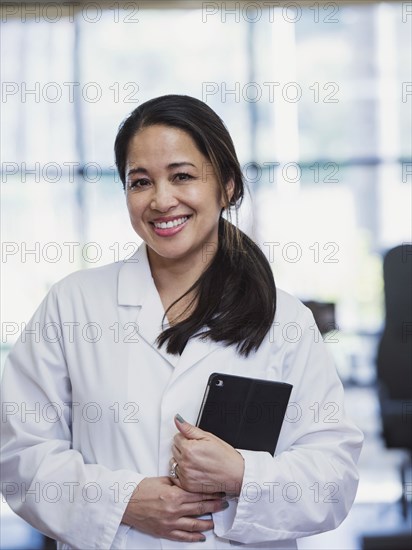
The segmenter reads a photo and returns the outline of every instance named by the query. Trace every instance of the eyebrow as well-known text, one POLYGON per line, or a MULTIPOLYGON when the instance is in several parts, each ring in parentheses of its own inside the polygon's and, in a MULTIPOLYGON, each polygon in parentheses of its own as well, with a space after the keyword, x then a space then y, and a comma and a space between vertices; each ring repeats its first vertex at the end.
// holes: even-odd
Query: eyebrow
MULTIPOLYGON (((179 162, 171 163, 166 166, 167 169, 175 169, 184 166, 191 166, 195 168, 196 168, 196 166, 189 162, 185 161, 183 162, 179 162)), ((134 168, 131 168, 127 173, 128 176, 138 173, 148 174, 148 170, 142 167, 138 167, 134 168)))

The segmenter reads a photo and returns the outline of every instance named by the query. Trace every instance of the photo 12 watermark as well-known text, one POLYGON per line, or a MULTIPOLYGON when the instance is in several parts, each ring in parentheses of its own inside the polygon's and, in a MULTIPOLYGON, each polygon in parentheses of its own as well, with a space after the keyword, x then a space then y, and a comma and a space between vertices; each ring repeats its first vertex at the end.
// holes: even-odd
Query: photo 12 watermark
POLYGON ((1 4, 0 9, 2 23, 18 19, 22 23, 30 22, 56 24, 54 23, 65 22, 73 23, 77 20, 90 24, 95 24, 99 22, 103 19, 107 22, 127 24, 137 24, 141 21, 138 16, 140 9, 139 3, 133 2, 108 2, 104 3, 94 2, 75 2, 6 2, 1 4))
POLYGON ((305 181, 309 181, 312 183, 339 183, 340 181, 337 176, 340 170, 339 164, 333 161, 319 162, 315 162, 306 167, 295 161, 287 162, 265 161, 261 163, 251 162, 246 163, 241 167, 243 176, 248 184, 258 184, 261 182, 265 183, 276 184, 280 181, 294 184, 303 181, 303 172, 306 168, 305 181), (309 178, 306 176, 310 174, 309 178))
POLYGON ((19 163, 5 161, 0 164, 1 172, 1 179, 2 183, 18 182, 23 183, 47 183, 56 184, 60 182, 69 183, 77 183, 80 177, 86 183, 97 183, 108 177, 112 178, 114 183, 120 183, 120 178, 116 166, 112 165, 102 166, 101 164, 92 161, 82 164, 76 161, 65 161, 60 163, 53 161, 45 163, 36 162, 30 163, 24 161, 19 163))
POLYGON ((39 424, 43 423, 56 424, 62 421, 72 423, 74 419, 79 423, 87 423, 94 424, 104 422, 132 424, 139 424, 139 405, 134 402, 129 402, 123 403, 115 402, 104 405, 95 401, 83 403, 73 401, 69 403, 48 402, 44 403, 36 402, 29 403, 25 402, 8 402, 4 401, 1 405, 1 415, 2 423, 5 423, 16 417, 21 424, 39 424))
POLYGON ((270 103, 280 102, 293 103, 297 103, 304 99, 311 98, 314 103, 339 103, 339 97, 340 87, 338 83, 330 81, 326 82, 320 82, 316 81, 309 85, 304 87, 296 81, 284 82, 275 81, 257 82, 220 82, 206 81, 202 83, 201 97, 203 101, 207 103, 209 98, 217 96, 222 103, 231 102, 239 103, 243 101, 249 103, 256 103, 262 101, 270 103))
POLYGON ((121 83, 116 81, 108 84, 102 85, 95 81, 88 82, 68 81, 61 82, 53 81, 44 82, 36 81, 3 81, 1 84, 1 103, 8 103, 13 99, 21 103, 42 103, 55 104, 61 102, 65 102, 72 105, 76 100, 80 100, 86 103, 93 104, 103 101, 109 101, 113 103, 135 104, 139 103, 140 84, 130 81, 121 83))
POLYGON ((99 262, 109 253, 113 262, 124 261, 122 262, 138 263, 138 258, 134 256, 138 249, 136 242, 127 242, 123 243, 117 242, 110 243, 105 246, 94 241, 83 243, 76 241, 67 241, 60 243, 55 241, 45 242, 36 241, 32 242, 22 241, 3 241, 1 244, 1 263, 6 263, 17 262, 21 264, 30 263, 40 264, 41 263, 56 264, 61 262, 72 264, 77 263, 79 259, 88 264, 95 264, 99 262))
MULTIPOLYGON (((103 485, 95 481, 81 481, 68 479, 64 481, 56 481, 52 480, 44 482, 35 481, 30 484, 23 482, 1 482, 2 503, 6 503, 11 496, 15 500, 17 495, 21 502, 44 503, 54 504, 59 502, 72 503, 85 502, 89 504, 99 503, 104 498, 107 502, 108 498, 115 503, 121 502, 126 503, 139 498, 139 485, 134 482, 120 483, 116 481, 109 485, 103 485)), ((236 485, 224 483, 203 483, 199 489, 203 493, 225 493, 229 494, 235 492, 239 495, 239 499, 252 504, 263 501, 270 505, 282 502, 293 504, 304 501, 305 505, 311 504, 320 505, 330 505, 339 504, 339 498, 340 488, 337 482, 312 480, 305 483, 294 481, 280 481, 261 481, 263 482, 252 481, 236 485)))
POLYGON ((137 344, 140 342, 139 335, 139 325, 135 322, 120 323, 119 321, 115 321, 111 324, 104 324, 89 320, 85 322, 73 321, 66 320, 61 322, 53 321, 42 323, 38 321, 29 324, 24 321, 20 323, 13 321, 2 321, 1 326, 1 340, 3 344, 7 344, 17 336, 23 344, 30 343, 38 344, 43 343, 60 345, 62 342, 67 345, 79 342, 94 345, 101 341, 128 344, 137 344))
POLYGON ((205 23, 218 20, 222 23, 229 23, 229 22, 254 24, 261 21, 271 23, 281 20, 290 24, 295 24, 301 21, 317 23, 335 24, 340 22, 339 15, 340 7, 338 2, 328 2, 327 4, 315 2, 309 5, 297 2, 261 1, 259 2, 203 2, 201 12, 202 22, 205 23))
POLYGON ((411 24, 412 22, 412 2, 402 2, 401 8, 402 20, 403 23, 407 23, 411 24))

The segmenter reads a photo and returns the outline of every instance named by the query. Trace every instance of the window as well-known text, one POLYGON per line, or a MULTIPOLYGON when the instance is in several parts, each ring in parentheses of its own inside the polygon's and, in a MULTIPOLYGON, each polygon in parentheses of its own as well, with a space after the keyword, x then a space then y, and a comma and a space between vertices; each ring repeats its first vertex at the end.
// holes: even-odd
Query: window
POLYGON ((380 253, 388 247, 410 240, 411 131, 410 121, 412 97, 410 48, 411 32, 402 2, 358 5, 324 4, 270 8, 258 3, 231 13, 221 10, 187 9, 108 9, 97 12, 81 10, 52 22, 51 10, 23 18, 24 5, 2 25, 3 129, 2 152, 3 286, 3 318, 8 323, 2 344, 10 345, 51 284, 71 271, 121 259, 132 253, 139 240, 130 227, 121 186, 114 169, 113 142, 119 122, 139 103, 163 93, 185 93, 203 99, 225 120, 234 140, 251 193, 240 216, 242 227, 256 239, 272 261, 277 284, 302 298, 337 301, 339 327, 354 330, 376 330, 382 321, 380 253))

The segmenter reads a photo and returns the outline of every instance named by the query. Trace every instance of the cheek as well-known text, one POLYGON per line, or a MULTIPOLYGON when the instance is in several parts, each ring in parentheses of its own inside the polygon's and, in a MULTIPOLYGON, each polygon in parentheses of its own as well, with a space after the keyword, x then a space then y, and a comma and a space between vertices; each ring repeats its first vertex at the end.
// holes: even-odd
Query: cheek
POLYGON ((133 199, 127 199, 126 203, 130 218, 137 221, 141 218, 143 210, 141 204, 132 198, 133 199))
POLYGON ((193 188, 184 195, 181 199, 182 202, 186 202, 187 205, 199 211, 207 212, 209 215, 218 210, 220 214, 221 205, 220 207, 221 199, 220 189, 212 188, 214 187, 213 183, 209 183, 210 187, 205 189, 193 188))

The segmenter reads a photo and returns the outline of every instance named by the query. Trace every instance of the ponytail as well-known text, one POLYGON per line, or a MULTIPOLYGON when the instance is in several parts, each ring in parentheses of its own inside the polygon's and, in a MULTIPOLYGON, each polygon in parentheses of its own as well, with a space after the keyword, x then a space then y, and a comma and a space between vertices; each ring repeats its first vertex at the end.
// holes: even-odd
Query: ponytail
POLYGON ((182 352, 189 338, 201 333, 204 338, 208 337, 216 342, 222 342, 226 345, 235 345, 239 354, 247 357, 251 351, 258 349, 273 322, 276 309, 276 288, 270 264, 258 246, 242 231, 221 217, 219 223, 219 234, 218 249, 211 263, 189 290, 172 304, 165 313, 185 296, 194 291, 194 297, 185 310, 196 304, 190 315, 185 319, 166 329, 158 336, 157 343, 161 346, 167 342, 166 348, 168 353, 177 354, 182 352))

